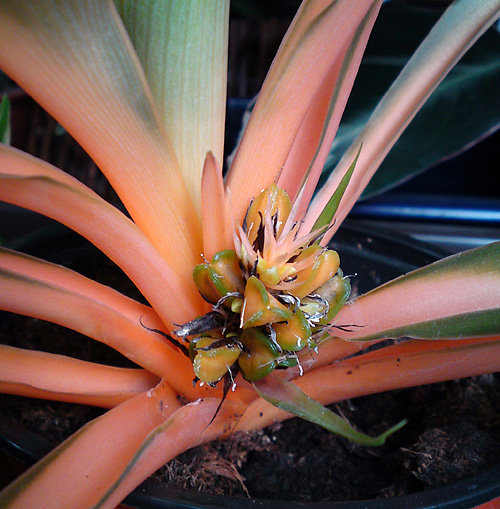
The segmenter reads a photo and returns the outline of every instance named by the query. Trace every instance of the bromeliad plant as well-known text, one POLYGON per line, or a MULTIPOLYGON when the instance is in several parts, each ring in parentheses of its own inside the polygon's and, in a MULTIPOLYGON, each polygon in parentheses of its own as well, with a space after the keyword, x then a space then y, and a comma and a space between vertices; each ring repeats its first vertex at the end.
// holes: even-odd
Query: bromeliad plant
POLYGON ((109 408, 13 483, 0 496, 2 506, 31 507, 47 505, 112 507, 152 472, 184 450, 236 430, 252 430, 296 414, 361 443, 377 446, 403 423, 374 438, 358 432, 322 405, 364 394, 495 371, 500 368, 500 245, 495 244, 451 257, 397 279, 347 303, 350 290, 337 253, 327 244, 401 132, 452 66, 500 14, 500 0, 456 0, 417 51, 320 192, 312 198, 380 5, 380 0, 305 0, 287 33, 261 91, 224 182, 222 172, 227 46, 228 3, 187 1, 19 1, 0 3, 0 66, 55 117, 84 147, 117 190, 132 220, 64 172, 5 145, 0 146, 0 199, 52 217, 86 237, 122 268, 151 304, 143 305, 67 269, 5 249, 0 252, 1 309, 55 322, 110 345, 143 369, 112 368, 55 355, 2 346, 0 360, 2 392, 87 404, 109 408), (414 338, 364 353, 366 347, 384 338, 414 338))

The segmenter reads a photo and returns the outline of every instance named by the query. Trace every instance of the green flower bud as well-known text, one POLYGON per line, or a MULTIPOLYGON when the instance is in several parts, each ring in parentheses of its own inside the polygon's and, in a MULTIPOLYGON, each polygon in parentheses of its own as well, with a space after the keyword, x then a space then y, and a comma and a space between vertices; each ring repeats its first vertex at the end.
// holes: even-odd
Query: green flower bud
POLYGON ((230 368, 237 360, 241 351, 237 344, 233 342, 227 344, 223 344, 221 339, 208 336, 202 336, 196 340, 192 341, 189 348, 190 357, 192 357, 193 366, 195 374, 201 381, 212 384, 217 382, 227 373, 230 368))
POLYGON ((276 334, 276 341, 285 351, 298 351, 309 345, 309 341, 311 334, 311 329, 303 313, 300 309, 297 309, 287 323, 278 323, 272 326, 276 334))
POLYGON ((250 328, 243 331, 240 340, 243 346, 243 350, 238 358, 238 364, 244 378, 249 381, 258 381, 275 369, 277 365, 277 360, 280 354, 278 346, 261 330, 257 328, 250 328))
POLYGON ((267 291, 263 283, 256 276, 251 276, 247 281, 245 289, 241 321, 243 329, 289 320, 293 315, 292 311, 282 304, 267 291))
MULTIPOLYGON (((193 279, 196 286, 201 295, 209 302, 216 303, 223 297, 231 293, 243 293, 244 287, 244 282, 236 253, 231 250, 225 250, 215 254, 210 264, 204 263, 197 265, 193 271, 193 279)), ((230 308, 235 297, 229 297, 224 303, 225 306, 230 308)))

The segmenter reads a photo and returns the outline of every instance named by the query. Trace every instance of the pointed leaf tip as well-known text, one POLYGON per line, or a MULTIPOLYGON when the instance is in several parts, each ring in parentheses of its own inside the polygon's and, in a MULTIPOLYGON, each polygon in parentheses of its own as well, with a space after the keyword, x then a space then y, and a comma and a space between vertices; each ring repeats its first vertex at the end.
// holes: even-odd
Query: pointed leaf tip
POLYGON ((203 241, 203 252, 204 256, 210 259, 217 253, 225 250, 233 248, 231 220, 230 213, 226 197, 225 192, 222 170, 218 161, 212 151, 208 151, 205 157, 201 181, 201 210, 203 241))
POLYGON ((10 102, 5 94, 0 103, 0 143, 10 144, 10 109, 11 111, 10 102))
POLYGON ((280 409, 319 425, 327 430, 360 444, 373 447, 383 445, 388 437, 406 425, 407 419, 403 420, 376 437, 369 436, 354 429, 347 421, 307 395, 295 385, 282 379, 266 377, 262 380, 253 384, 258 394, 268 402, 280 409))
POLYGON ((353 161, 333 194, 316 221, 311 231, 315 231, 330 224, 339 206, 341 200, 350 181, 363 146, 362 142, 353 161))

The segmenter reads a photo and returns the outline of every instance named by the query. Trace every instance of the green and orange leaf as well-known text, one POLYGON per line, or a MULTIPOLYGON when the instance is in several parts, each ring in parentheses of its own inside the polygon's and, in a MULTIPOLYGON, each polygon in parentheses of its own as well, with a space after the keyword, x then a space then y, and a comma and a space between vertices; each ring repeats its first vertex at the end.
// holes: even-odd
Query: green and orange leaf
POLYGON ((326 183, 314 200, 305 221, 303 228, 307 231, 311 228, 354 159, 360 145, 363 144, 363 149, 350 185, 340 206, 336 224, 324 237, 323 242, 326 245, 365 188, 386 155, 422 105, 460 58, 496 19, 500 14, 500 5, 498 0, 480 0, 473 2, 466 0, 458 0, 450 6, 420 46, 379 104, 362 131, 346 152, 326 183))
POLYGON ((161 382, 156 388, 138 395, 128 400, 89 423, 55 449, 3 491, 0 495, 0 506, 18 508, 35 507, 51 507, 56 499, 59 507, 89 507, 97 505, 102 497, 120 476, 150 432, 167 419, 180 406, 176 395, 169 386, 161 382))
POLYGON ((493 243, 488 245, 454 255, 400 277, 373 290, 345 306, 337 316, 335 324, 340 327, 331 331, 332 334, 343 339, 358 341, 370 341, 385 338, 400 338, 406 336, 425 339, 465 338, 500 334, 500 243, 493 243))
POLYGON ((358 431, 351 426, 348 421, 338 415, 318 402, 308 396, 295 385, 279 378, 267 378, 253 384, 261 397, 266 401, 279 409, 317 424, 331 432, 347 438, 352 441, 368 446, 378 446, 383 445, 388 437, 406 424, 406 421, 402 421, 376 437, 372 437, 358 431))
POLYGON ((200 217, 201 177, 206 153, 211 152, 220 164, 223 160, 223 152, 226 98, 229 0, 221 0, 214 2, 202 2, 195 0, 166 0, 159 2, 152 0, 120 0, 115 2, 136 50, 143 68, 161 119, 161 123, 171 143, 197 212, 200 217))
POLYGON ((221 408, 219 399, 208 398, 193 402, 179 409, 166 421, 158 426, 149 434, 125 468, 121 476, 116 482, 99 501, 102 507, 114 508, 128 493, 163 465, 179 454, 190 448, 229 434, 243 411, 242 405, 234 402, 226 402, 221 408))
MULTIPOLYGON (((500 336, 451 341, 444 340, 431 342, 414 340, 357 356, 316 369, 294 380, 294 384, 310 397, 324 405, 352 398, 400 388, 410 387, 499 371, 500 367, 500 336)), ((251 404, 238 424, 237 430, 254 430, 291 417, 293 415, 259 398, 251 404)))
POLYGON ((192 214, 193 204, 179 167, 176 155, 164 132, 145 77, 137 56, 111 0, 83 0, 79 2, 61 2, 20 0, 15 2, 2 2, 0 6, 0 67, 62 124, 96 162, 119 195, 133 219, 159 251, 180 274, 188 274, 201 250, 201 226, 198 216, 192 214))

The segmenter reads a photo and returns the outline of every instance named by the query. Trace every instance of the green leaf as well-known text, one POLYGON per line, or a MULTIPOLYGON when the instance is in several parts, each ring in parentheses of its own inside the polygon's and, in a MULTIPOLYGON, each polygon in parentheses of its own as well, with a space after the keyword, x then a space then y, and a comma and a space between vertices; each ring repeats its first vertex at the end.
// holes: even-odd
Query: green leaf
POLYGON ((379 334, 378 337, 396 336, 399 337, 417 337, 421 339, 429 339, 454 338, 459 339, 469 337, 472 335, 478 337, 495 335, 499 333, 500 329, 500 309, 492 309, 483 311, 468 313, 464 313, 453 316, 414 324, 384 332, 383 334, 379 334))
POLYGON ((134 45, 144 70, 167 135, 172 144, 185 179, 193 196, 195 205, 199 207, 201 174, 207 152, 212 152, 219 165, 223 164, 223 146, 225 119, 229 0, 210 2, 192 0, 114 0, 134 45))
POLYGON ((315 231, 321 229, 321 228, 330 224, 336 212, 353 173, 362 148, 362 144, 353 162, 344 176, 336 190, 324 208, 322 212, 316 221, 311 231, 315 231))
POLYGON ((11 131, 10 128, 10 113, 11 109, 9 99, 4 95, 0 103, 0 143, 10 144, 11 131))
POLYGON ((261 397, 273 405, 280 409, 319 425, 331 432, 342 436, 362 445, 371 446, 378 446, 383 445, 388 437, 403 427, 407 422, 407 420, 403 420, 376 437, 371 437, 355 430, 347 421, 307 395, 295 385, 282 379, 266 377, 265 379, 253 384, 256 390, 261 397))
MULTIPOLYGON (((437 162, 466 148, 472 143, 481 139, 500 125, 500 95, 497 90, 500 79, 500 33, 492 29, 478 41, 455 67, 426 103, 388 155, 366 189, 363 197, 378 193, 425 170, 437 162)), ((384 4, 377 20, 341 124, 324 171, 325 175, 329 174, 344 153, 364 127, 376 105, 407 62, 418 45, 439 17, 439 11, 391 3, 384 4)))

